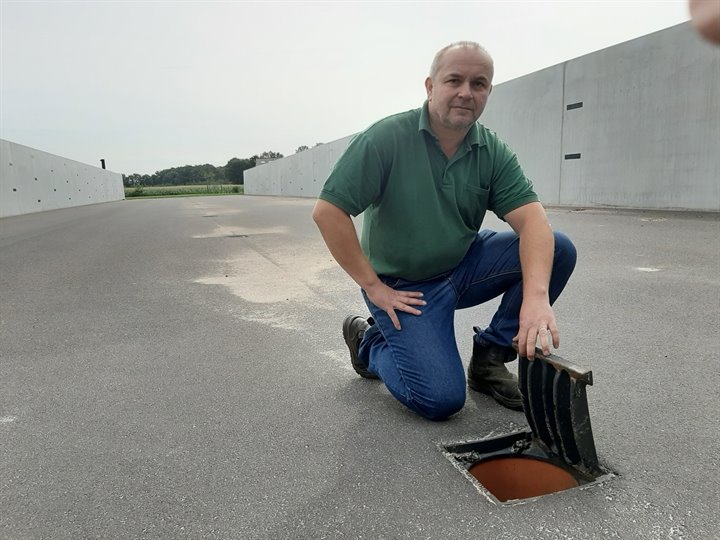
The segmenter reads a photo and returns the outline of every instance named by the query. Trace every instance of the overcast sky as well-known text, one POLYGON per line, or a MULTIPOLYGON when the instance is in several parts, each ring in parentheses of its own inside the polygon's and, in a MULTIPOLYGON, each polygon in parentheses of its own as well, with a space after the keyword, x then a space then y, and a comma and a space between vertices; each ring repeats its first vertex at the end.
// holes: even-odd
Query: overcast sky
POLYGON ((383 116, 420 106, 425 96, 423 83, 436 50, 456 40, 476 40, 488 49, 495 59, 495 84, 689 20, 686 0, 604 1, 342 2, 228 2, 126 1, 41 2, 0 0, 0 138, 94 165, 105 157, 109 169, 124 173, 151 173, 168 167, 207 163, 223 165, 232 157, 245 158, 269 149, 291 155, 298 146, 332 141, 358 131, 383 116))

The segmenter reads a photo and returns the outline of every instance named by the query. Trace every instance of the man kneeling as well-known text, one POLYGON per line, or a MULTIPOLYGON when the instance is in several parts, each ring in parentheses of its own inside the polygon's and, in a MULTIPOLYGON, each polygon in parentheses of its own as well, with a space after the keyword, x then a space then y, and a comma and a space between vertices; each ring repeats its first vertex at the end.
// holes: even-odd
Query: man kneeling
POLYGON ((510 149, 492 132, 477 122, 492 90, 493 60, 477 42, 457 42, 438 51, 425 84, 428 99, 421 108, 383 118, 355 137, 335 166, 321 192, 312 215, 333 257, 360 287, 372 317, 348 316, 342 326, 354 369, 365 378, 379 378, 400 402, 427 419, 442 420, 464 406, 466 378, 454 335, 454 310, 475 306, 502 295, 500 306, 486 329, 474 328, 474 343, 467 381, 470 388, 488 394, 508 409, 523 409, 516 377, 504 365, 515 359, 514 340, 522 353, 533 359, 537 342, 546 354, 560 343, 552 305, 565 286, 575 266, 576 254, 573 244, 565 235, 552 231, 541 203, 510 149), (513 232, 479 231, 487 209, 511 225, 513 232), (350 217, 364 212, 364 221, 360 242, 350 217))

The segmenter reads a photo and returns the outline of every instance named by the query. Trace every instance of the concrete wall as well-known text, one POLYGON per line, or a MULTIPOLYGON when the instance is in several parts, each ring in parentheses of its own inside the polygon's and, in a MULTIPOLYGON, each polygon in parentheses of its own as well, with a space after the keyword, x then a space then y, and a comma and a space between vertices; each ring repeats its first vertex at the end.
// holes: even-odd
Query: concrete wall
POLYGON ((491 103, 482 119, 483 123, 498 133, 516 151, 527 174, 536 184, 544 203, 586 206, 612 206, 667 209, 720 210, 720 158, 717 150, 720 145, 720 49, 701 40, 688 22, 526 76, 498 86, 491 97, 491 103), (580 154, 579 159, 565 159, 572 154, 580 154), (581 102, 581 107, 567 108, 581 102))
POLYGON ((0 139, 0 217, 24 214, 68 207, 120 200, 124 199, 124 192, 121 174, 109 171, 0 139))
MULTIPOLYGON (((528 177, 532 179, 545 204, 720 211, 720 49, 702 40, 688 22, 563 63, 496 86, 481 121, 500 135, 517 153, 528 177)), ((350 141, 349 137, 246 171, 245 193, 315 197, 336 160, 350 141)))
POLYGON ((335 163, 347 147, 352 137, 352 135, 344 138, 312 148, 290 156, 244 171, 244 190, 245 194, 264 195, 274 195, 294 197, 316 197, 321 189, 335 163))

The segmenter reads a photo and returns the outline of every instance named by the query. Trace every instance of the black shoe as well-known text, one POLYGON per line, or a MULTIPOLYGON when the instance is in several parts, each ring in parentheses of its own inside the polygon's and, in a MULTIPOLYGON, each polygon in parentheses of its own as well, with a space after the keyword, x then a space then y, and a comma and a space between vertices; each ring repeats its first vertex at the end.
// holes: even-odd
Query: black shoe
POLYGON ((483 345, 474 342, 472 358, 468 370, 468 386, 472 389, 491 396, 500 404, 510 409, 517 410, 523 410, 522 396, 519 390, 517 377, 506 369, 505 363, 515 360, 517 352, 511 347, 504 347, 491 344, 483 345))
POLYGON ((358 356, 358 349, 359 343, 370 325, 365 319, 360 316, 351 316, 346 317, 343 323, 343 337, 350 351, 351 363, 354 369, 361 377, 369 379, 378 379, 377 376, 368 371, 367 366, 358 356))

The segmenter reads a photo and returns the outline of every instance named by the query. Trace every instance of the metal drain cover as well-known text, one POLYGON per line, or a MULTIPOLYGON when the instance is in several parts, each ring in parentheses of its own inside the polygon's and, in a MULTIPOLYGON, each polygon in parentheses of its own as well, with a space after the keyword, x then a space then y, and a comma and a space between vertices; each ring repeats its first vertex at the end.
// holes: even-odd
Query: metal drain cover
POLYGON ((577 365, 553 354, 546 356, 538 349, 534 361, 520 356, 518 369, 520 390, 523 396, 524 411, 534 438, 549 452, 556 455, 567 464, 592 476, 601 472, 598 462, 589 415, 585 385, 592 385, 592 371, 577 365))

